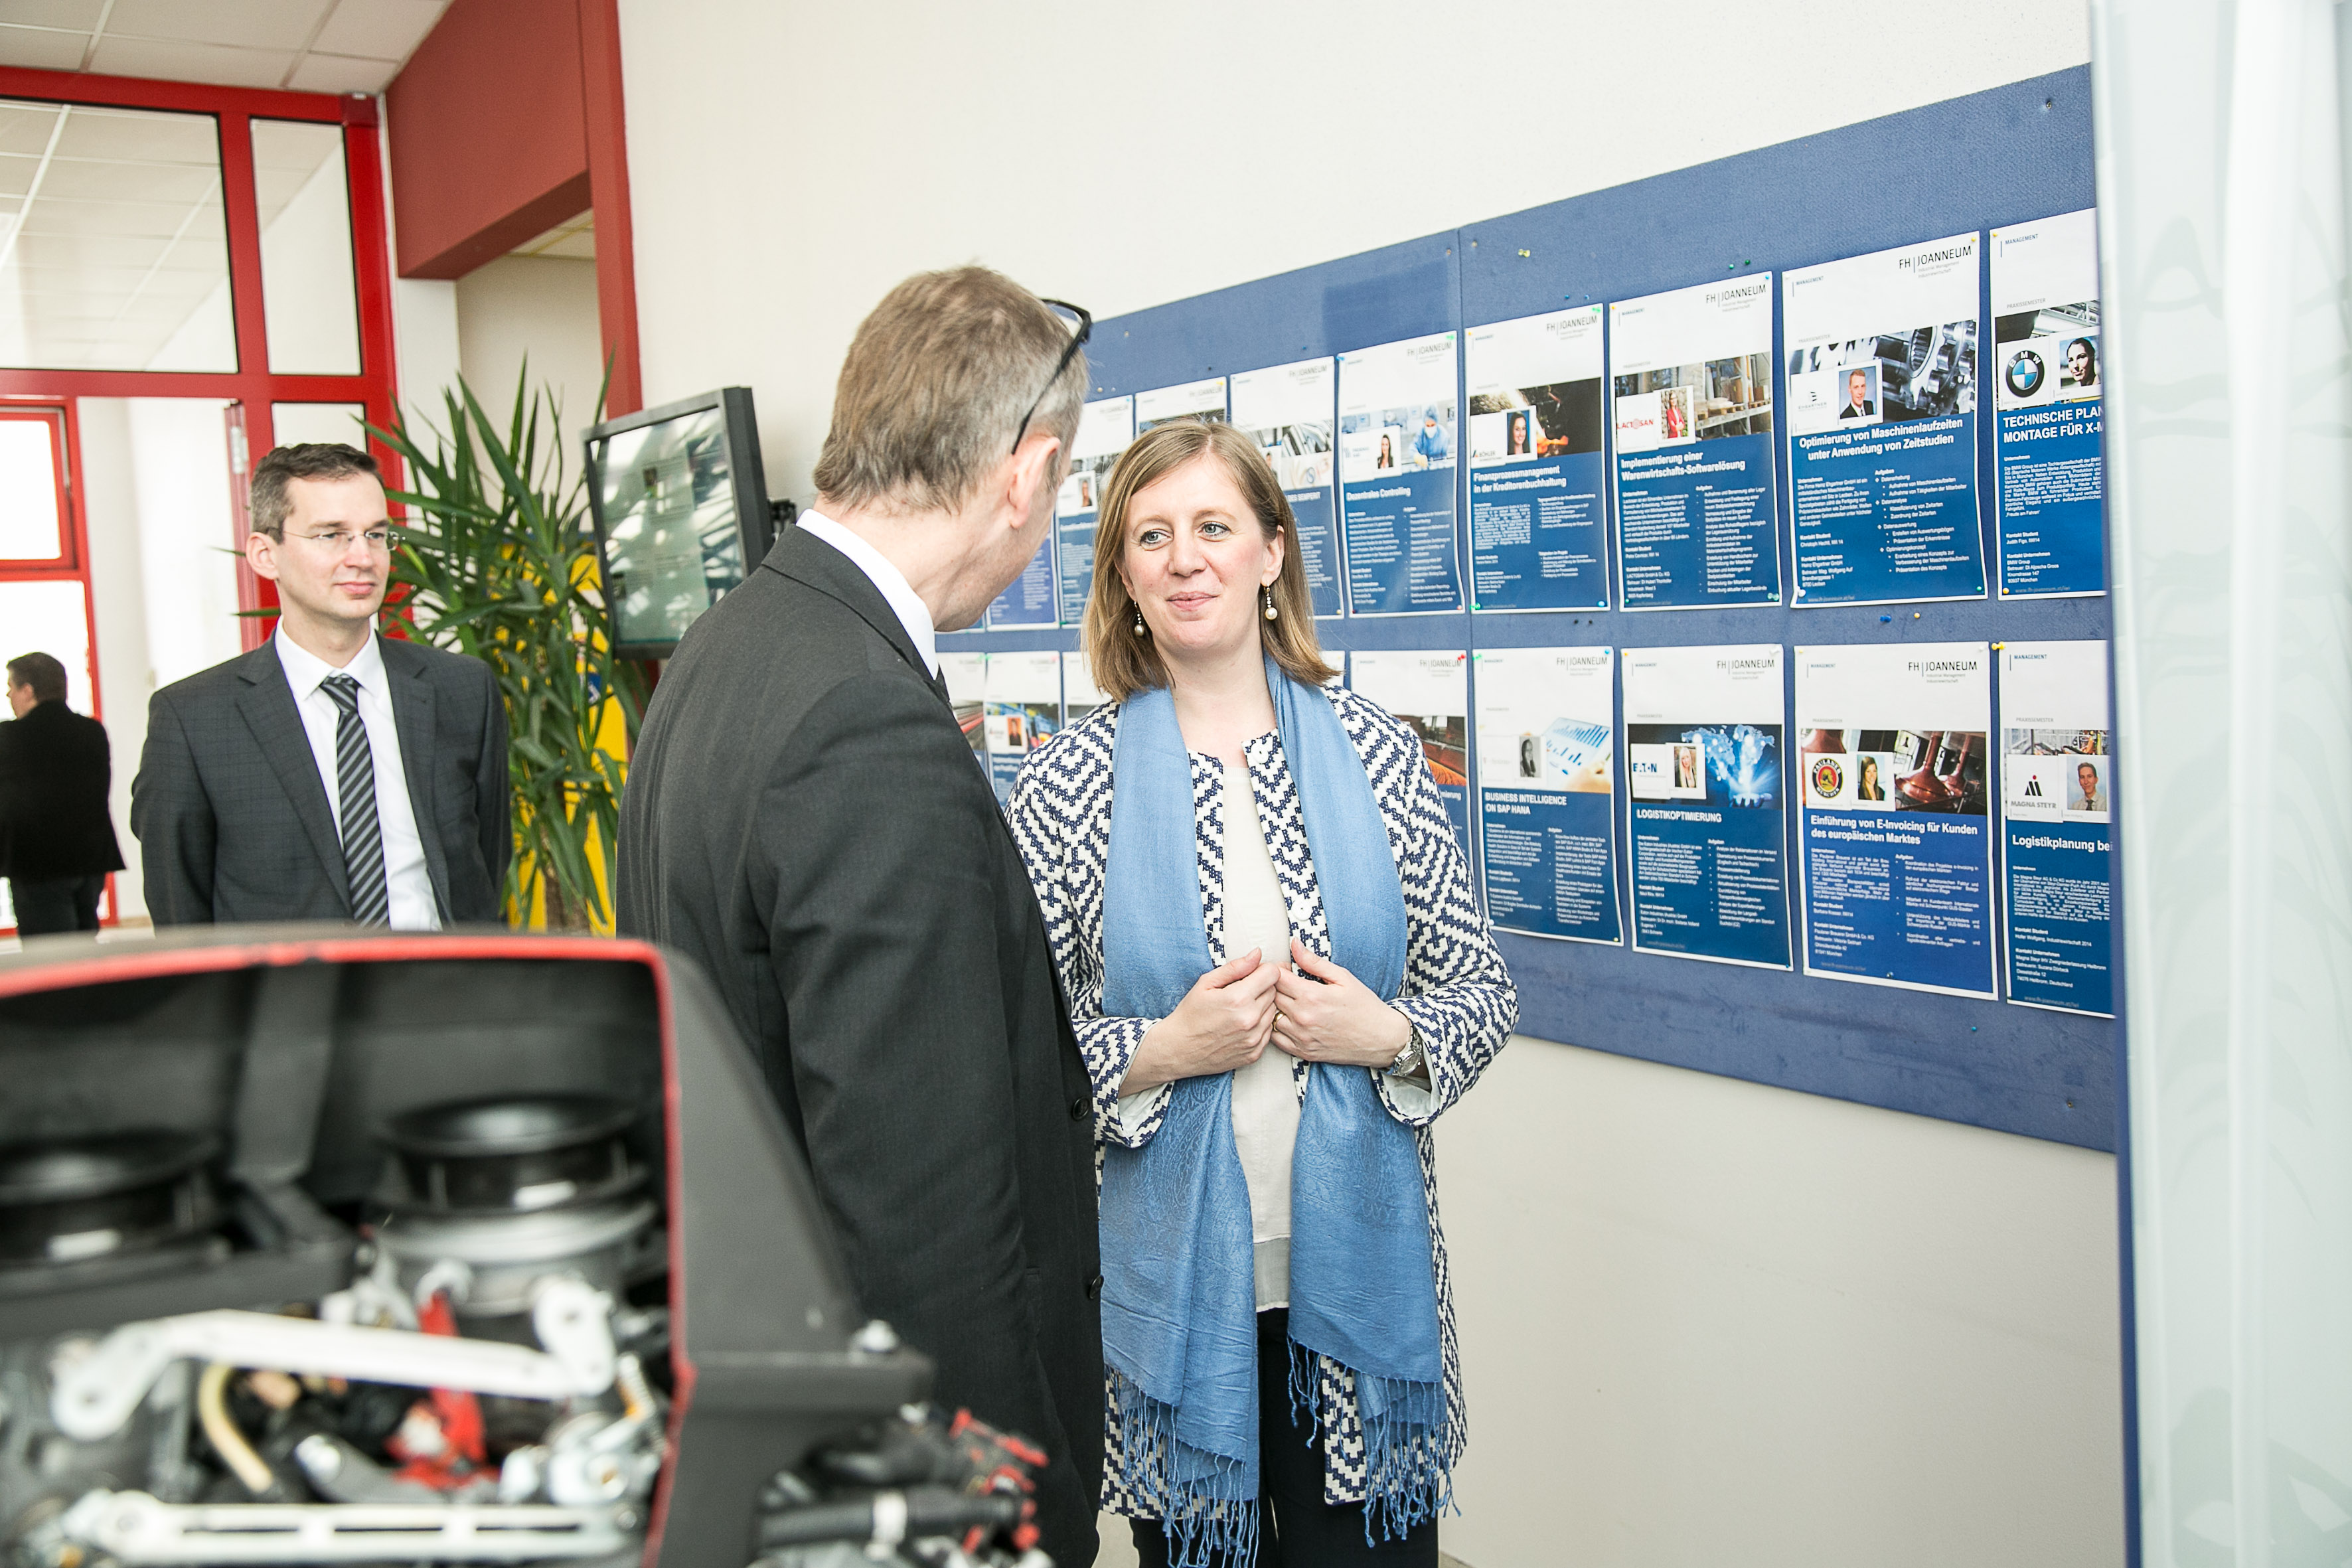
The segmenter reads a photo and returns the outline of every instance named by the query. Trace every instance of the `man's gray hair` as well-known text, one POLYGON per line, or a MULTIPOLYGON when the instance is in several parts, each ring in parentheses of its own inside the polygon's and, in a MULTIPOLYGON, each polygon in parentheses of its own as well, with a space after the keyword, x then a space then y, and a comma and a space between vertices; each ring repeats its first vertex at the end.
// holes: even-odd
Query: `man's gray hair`
POLYGON ((1029 427, 1061 439, 1061 459, 1049 479, 1064 474, 1084 400, 1088 369, 1082 353, 1048 385, 1074 330, 1031 293, 992 269, 973 266, 911 277, 892 289, 858 328, 839 377, 830 426, 814 475, 819 497, 835 506, 908 511, 955 510, 971 500, 988 475, 1012 452, 1022 417, 1036 403, 1029 427))

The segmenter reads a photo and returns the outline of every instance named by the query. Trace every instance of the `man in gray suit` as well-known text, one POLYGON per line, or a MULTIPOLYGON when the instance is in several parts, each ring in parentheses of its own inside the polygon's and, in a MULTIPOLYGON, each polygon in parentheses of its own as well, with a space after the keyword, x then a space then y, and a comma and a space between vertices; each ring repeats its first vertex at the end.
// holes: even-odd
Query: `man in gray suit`
POLYGON ((1050 1456, 1037 1489, 1043 1548, 1064 1568, 1092 1563, 1104 1435, 1091 1097, 1027 874, 940 679, 935 631, 972 626, 1047 540, 1086 386, 1081 333, 1009 279, 970 267, 907 279, 866 319, 849 350, 816 471, 817 504, 684 638, 649 707, 621 805, 618 928, 681 949, 716 982, 803 1147, 862 1306, 936 1361, 935 1398, 1029 1437, 1050 1456))
POLYGON ((506 717, 495 677, 480 661, 375 633, 390 573, 388 510, 375 459, 346 445, 310 444, 273 449, 255 469, 249 508, 248 563, 278 589, 277 631, 258 648, 157 691, 151 703, 146 745, 132 793, 131 826, 141 843, 146 900, 156 925, 332 919, 428 931, 458 921, 499 921, 509 847, 506 717))

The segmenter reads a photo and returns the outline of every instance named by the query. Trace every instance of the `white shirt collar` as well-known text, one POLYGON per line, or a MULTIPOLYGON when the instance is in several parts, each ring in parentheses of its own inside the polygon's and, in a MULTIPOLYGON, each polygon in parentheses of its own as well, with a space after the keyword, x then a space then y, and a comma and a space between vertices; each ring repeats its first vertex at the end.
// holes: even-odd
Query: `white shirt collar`
POLYGON ((274 646, 292 692, 298 700, 315 690, 327 676, 338 673, 351 675, 359 685, 383 698, 389 697, 383 658, 377 637, 372 634, 357 655, 340 669, 299 646, 286 634, 282 620, 273 635, 274 646))
POLYGON ((902 573, 870 543, 843 525, 812 510, 801 511, 795 524, 842 553, 868 578, 900 620, 929 673, 936 678, 940 670, 935 628, 929 608, 908 584, 902 573))

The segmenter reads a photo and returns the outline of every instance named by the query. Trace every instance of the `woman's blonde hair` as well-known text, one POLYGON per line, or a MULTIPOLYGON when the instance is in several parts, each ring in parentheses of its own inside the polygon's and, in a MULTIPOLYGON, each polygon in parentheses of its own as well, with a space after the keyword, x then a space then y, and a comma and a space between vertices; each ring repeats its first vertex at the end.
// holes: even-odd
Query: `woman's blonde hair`
POLYGON ((1267 540, 1284 535, 1283 563, 1270 589, 1278 617, 1258 623, 1265 651, 1294 679, 1309 685, 1321 685, 1338 674, 1321 657, 1293 512, 1265 455, 1248 435, 1222 421, 1181 420, 1155 427, 1134 441, 1116 461, 1102 497, 1097 534, 1093 584, 1083 623, 1082 640, 1095 684, 1114 701, 1168 684, 1167 669, 1149 635, 1136 635, 1137 606, 1119 573, 1129 509, 1135 495, 1195 458, 1211 455, 1220 461, 1239 489, 1267 540))

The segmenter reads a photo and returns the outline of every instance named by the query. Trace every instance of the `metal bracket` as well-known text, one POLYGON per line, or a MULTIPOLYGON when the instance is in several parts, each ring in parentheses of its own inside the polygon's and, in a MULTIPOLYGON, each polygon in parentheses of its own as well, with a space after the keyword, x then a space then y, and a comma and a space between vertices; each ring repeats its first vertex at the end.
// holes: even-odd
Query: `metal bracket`
POLYGON ((144 1493, 96 1490, 82 1496, 58 1520, 56 1529, 65 1539, 96 1548, 125 1565, 321 1563, 411 1562, 501 1563, 602 1557, 624 1552, 634 1544, 635 1510, 542 1506, 352 1504, 171 1505, 144 1493))
POLYGON ((533 1321, 546 1351, 496 1342, 231 1310, 201 1312, 123 1325, 84 1353, 52 1363, 51 1415, 60 1431, 79 1441, 95 1441, 120 1430, 169 1363, 183 1359, 426 1388, 445 1388, 543 1400, 562 1400, 601 1394, 613 1385, 615 1364, 608 1297, 574 1279, 542 1280, 533 1304, 533 1321))

